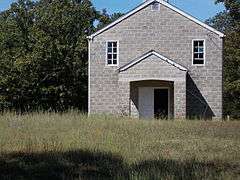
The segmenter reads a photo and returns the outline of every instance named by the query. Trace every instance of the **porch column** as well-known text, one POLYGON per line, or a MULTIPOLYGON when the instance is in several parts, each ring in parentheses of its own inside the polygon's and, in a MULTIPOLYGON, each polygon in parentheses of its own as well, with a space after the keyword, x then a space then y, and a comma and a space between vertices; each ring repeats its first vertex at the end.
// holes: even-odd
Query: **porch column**
POLYGON ((117 103, 119 103, 119 107, 118 112, 120 115, 124 115, 129 116, 130 114, 130 82, 126 81, 119 81, 118 86, 119 92, 118 90, 119 99, 118 97, 119 102, 117 103))
POLYGON ((178 119, 182 119, 186 118, 186 78, 185 76, 182 80, 174 81, 174 118, 178 119))

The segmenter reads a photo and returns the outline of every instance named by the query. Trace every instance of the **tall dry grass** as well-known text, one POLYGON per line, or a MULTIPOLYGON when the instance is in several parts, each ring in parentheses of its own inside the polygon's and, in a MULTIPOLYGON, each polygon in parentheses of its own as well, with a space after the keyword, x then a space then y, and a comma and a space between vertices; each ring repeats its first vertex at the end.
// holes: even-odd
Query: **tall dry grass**
POLYGON ((0 179, 13 179, 17 178, 30 179, 67 179, 75 177, 82 179, 110 178, 117 179, 231 179, 240 178, 240 122, 183 121, 162 121, 138 120, 125 117, 97 116, 87 117, 87 115, 73 111, 66 113, 34 113, 23 115, 17 115, 13 113, 5 113, 0 116, 0 179))

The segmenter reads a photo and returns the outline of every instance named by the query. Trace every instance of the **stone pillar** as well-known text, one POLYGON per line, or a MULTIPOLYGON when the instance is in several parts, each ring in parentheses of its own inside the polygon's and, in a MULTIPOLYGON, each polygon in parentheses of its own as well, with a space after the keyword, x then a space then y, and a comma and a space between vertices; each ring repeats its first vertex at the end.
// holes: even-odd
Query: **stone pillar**
POLYGON ((177 119, 185 119, 186 117, 186 77, 179 81, 175 81, 174 84, 174 118, 177 119))
POLYGON ((118 110, 118 114, 126 116, 129 116, 130 114, 130 82, 126 81, 119 81, 118 84, 118 97, 119 95, 118 99, 119 103, 118 110))

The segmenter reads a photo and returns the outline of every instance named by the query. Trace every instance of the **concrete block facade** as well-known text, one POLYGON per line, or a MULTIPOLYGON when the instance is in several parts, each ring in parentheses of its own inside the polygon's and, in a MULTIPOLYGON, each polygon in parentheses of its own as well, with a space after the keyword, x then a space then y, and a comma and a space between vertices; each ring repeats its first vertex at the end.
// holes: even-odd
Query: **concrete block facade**
POLYGON ((159 82, 158 87, 165 83, 172 84, 172 107, 172 113, 174 118, 184 118, 186 117, 193 118, 197 117, 202 118, 222 118, 222 56, 223 40, 219 35, 204 27, 192 21, 171 9, 161 4, 159 11, 152 11, 151 4, 147 6, 110 28, 89 40, 90 59, 89 64, 89 113, 124 114, 137 116, 136 109, 133 111, 133 103, 131 97, 134 92, 134 82, 144 81, 142 85, 148 81, 152 81, 159 82), (187 68, 187 72, 182 71, 171 65, 162 61, 155 57, 150 57, 138 63, 124 72, 119 72, 119 68, 147 52, 153 50, 181 65, 187 68), (192 65, 192 41, 195 39, 205 39, 205 66, 200 66, 192 65), (119 66, 106 66, 106 41, 115 40, 119 42, 119 66))
POLYGON ((119 72, 119 82, 126 82, 126 86, 132 83, 130 87, 131 91, 130 96, 130 104, 131 104, 130 109, 134 109, 133 113, 129 113, 134 117, 139 117, 138 107, 138 101, 137 92, 139 87, 166 87, 170 88, 170 92, 173 93, 170 97, 171 101, 171 108, 173 104, 173 107, 170 111, 170 117, 185 118, 186 116, 186 71, 181 70, 166 62, 160 58, 154 55, 150 55, 150 56, 126 70, 119 72), (134 94, 132 98, 131 96, 132 94, 134 94))

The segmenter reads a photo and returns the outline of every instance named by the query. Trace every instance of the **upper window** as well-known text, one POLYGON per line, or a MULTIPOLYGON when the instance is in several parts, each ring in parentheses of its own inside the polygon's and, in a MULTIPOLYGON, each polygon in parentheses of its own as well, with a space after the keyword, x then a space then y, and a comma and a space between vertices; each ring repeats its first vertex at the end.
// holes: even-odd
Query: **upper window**
POLYGON ((205 63, 205 40, 193 40, 193 65, 204 65, 205 63))
POLYGON ((152 11, 159 11, 160 7, 160 3, 158 2, 154 2, 151 6, 152 11))
POLYGON ((112 66, 110 65, 114 66, 117 66, 118 64, 118 41, 108 41, 107 44, 107 65, 112 66))

